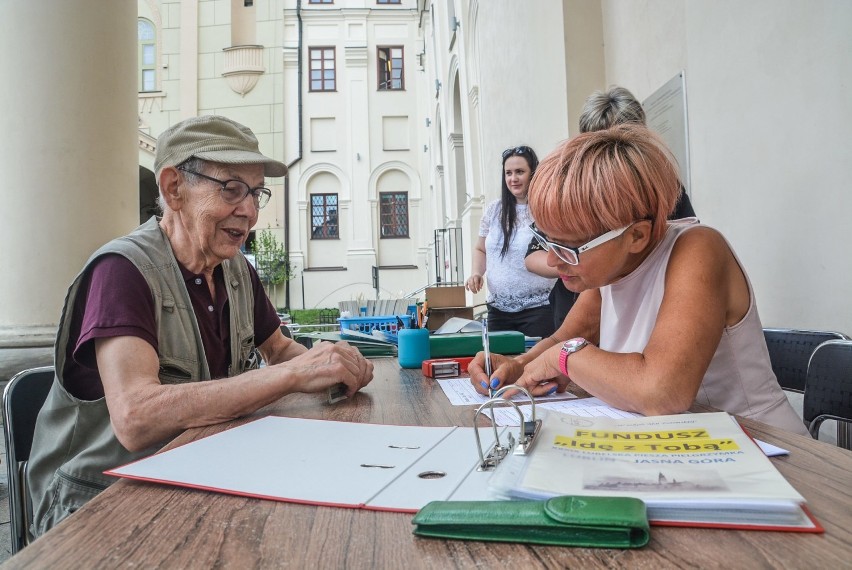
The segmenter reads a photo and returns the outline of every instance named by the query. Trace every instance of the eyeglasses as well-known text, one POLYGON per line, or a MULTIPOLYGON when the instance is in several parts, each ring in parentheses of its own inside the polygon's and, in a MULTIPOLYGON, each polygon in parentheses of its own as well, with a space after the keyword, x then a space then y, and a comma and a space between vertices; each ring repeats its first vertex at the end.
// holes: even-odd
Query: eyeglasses
POLYGON ((235 205, 239 203, 251 194, 254 204, 257 209, 261 209, 268 204, 271 197, 271 192, 268 188, 262 187, 252 188, 244 182, 239 180, 231 179, 223 181, 183 167, 178 167, 178 170, 215 182, 221 185, 221 190, 220 194, 224 202, 228 204, 235 205))
POLYGON ((527 146, 517 146, 505 150, 502 154, 502 159, 504 160, 508 157, 514 155, 528 155, 532 153, 532 149, 527 146))
POLYGON ((576 248, 569 246, 549 241, 546 235, 541 232, 533 223, 529 227, 535 238, 545 251, 549 251, 552 249, 559 259, 570 265, 579 265, 579 254, 616 238, 620 236, 636 222, 634 222, 622 228, 609 231, 581 246, 576 248))

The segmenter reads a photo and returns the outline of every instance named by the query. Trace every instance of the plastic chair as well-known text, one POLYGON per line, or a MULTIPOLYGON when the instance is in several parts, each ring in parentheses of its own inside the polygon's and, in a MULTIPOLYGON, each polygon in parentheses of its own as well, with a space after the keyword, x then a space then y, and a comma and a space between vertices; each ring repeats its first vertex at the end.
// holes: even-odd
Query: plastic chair
POLYGON ((813 438, 818 439, 821 424, 826 420, 835 420, 837 424, 837 446, 852 450, 852 340, 830 340, 819 345, 812 355, 808 367, 803 406, 803 417, 813 438))
POLYGON ((804 394, 809 359, 817 346, 826 341, 835 339, 848 340, 848 336, 840 332, 769 328, 763 330, 773 370, 782 389, 804 394))
POLYGON ((11 550, 14 555, 29 543, 28 527, 32 517, 32 509, 26 484, 26 468, 31 449, 36 420, 51 387, 54 377, 54 366, 26 369, 12 377, 4 390, 2 412, 7 462, 11 540, 11 550))

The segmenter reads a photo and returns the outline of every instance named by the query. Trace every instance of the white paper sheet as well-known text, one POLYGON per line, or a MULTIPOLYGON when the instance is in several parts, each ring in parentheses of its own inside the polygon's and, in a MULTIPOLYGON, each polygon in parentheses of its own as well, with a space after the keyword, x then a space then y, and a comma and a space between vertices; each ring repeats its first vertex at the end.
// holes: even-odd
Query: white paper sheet
MULTIPOLYGON (((442 389, 452 405, 478 405, 484 403, 489 400, 489 397, 478 393, 473 387, 468 377, 463 378, 450 378, 437 380, 442 389)), ((536 397, 536 402, 556 401, 577 398, 574 394, 566 392, 565 393, 536 397)), ((515 402, 530 401, 523 393, 518 392, 510 399, 515 402)))
POLYGON ((478 332, 482 332, 482 325, 480 321, 471 320, 458 317, 451 317, 435 331, 431 334, 437 335, 444 334, 478 332))
MULTIPOLYGON (((537 403, 536 408, 537 412, 544 410, 550 410, 562 413, 585 417, 608 417, 615 418, 642 417, 638 414, 618 409, 607 405, 597 398, 592 397, 565 401, 537 403)), ((518 426, 520 419, 514 408, 510 407, 493 408, 495 421, 498 426, 518 426)), ((522 405, 518 407, 524 415, 524 421, 530 421, 532 405, 522 405)), ((485 410, 484 413, 490 416, 490 410, 485 410)))
POLYGON ((759 446, 766 456, 771 457, 779 456, 784 455, 789 455, 789 451, 758 439, 754 439, 755 443, 759 446))

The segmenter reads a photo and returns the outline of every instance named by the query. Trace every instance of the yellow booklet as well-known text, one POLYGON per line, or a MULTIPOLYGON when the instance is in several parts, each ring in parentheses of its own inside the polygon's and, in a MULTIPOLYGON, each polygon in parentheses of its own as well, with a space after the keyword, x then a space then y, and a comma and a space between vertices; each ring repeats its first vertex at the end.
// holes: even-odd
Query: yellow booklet
POLYGON ((806 510, 804 498, 788 483, 754 442, 731 416, 724 412, 629 418, 585 417, 549 412, 544 418, 532 453, 526 458, 507 457, 497 468, 489 484, 493 493, 503 498, 536 499, 565 495, 620 496, 634 497, 645 501, 651 524, 819 532, 823 530, 806 510))

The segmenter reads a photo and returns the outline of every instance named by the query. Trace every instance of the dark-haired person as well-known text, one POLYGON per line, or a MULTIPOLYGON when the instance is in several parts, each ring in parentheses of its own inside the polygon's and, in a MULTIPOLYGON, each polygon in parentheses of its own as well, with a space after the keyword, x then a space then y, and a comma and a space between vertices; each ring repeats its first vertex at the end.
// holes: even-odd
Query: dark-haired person
POLYGON ((478 239, 473 248, 472 273, 465 283, 466 288, 475 294, 481 290, 486 278, 488 285, 488 317, 489 331, 514 330, 532 337, 547 337, 555 330, 548 298, 555 279, 538 276, 525 270, 524 257, 532 234, 529 227, 533 220, 529 213, 527 196, 531 179, 538 165, 538 158, 530 146, 518 146, 505 150, 502 155, 503 173, 501 198, 488 204, 481 220, 478 239))
POLYGON ((753 291, 747 273, 725 237, 716 230, 692 220, 667 221, 680 192, 678 172, 671 156, 660 139, 643 126, 624 124, 605 130, 582 134, 558 146, 540 165, 530 189, 530 207, 536 220, 535 234, 548 252, 548 260, 570 291, 581 293, 576 303, 555 335, 540 342, 527 353, 514 358, 492 355, 493 373, 487 379, 481 352, 469 366, 472 384, 481 393, 514 382, 538 395, 565 390, 570 381, 613 406, 651 416, 681 413, 698 403, 805 435, 807 430, 789 403, 772 370, 753 291))
POLYGON ((31 532, 38 537, 115 481, 102 472, 151 454, 184 430, 228 420, 250 413, 292 392, 318 392, 343 381, 350 396, 372 380, 372 364, 346 343, 322 343, 309 350, 281 334, 279 317, 260 284, 258 275, 239 250, 272 194, 264 185, 264 178, 285 176, 287 166, 260 153, 256 137, 248 128, 224 117, 211 115, 184 120, 161 134, 156 147, 155 166, 163 215, 151 219, 126 236, 111 241, 94 253, 69 288, 55 346, 55 380, 37 421, 27 475, 34 516, 31 532), (257 367, 261 356, 268 366, 257 367))

